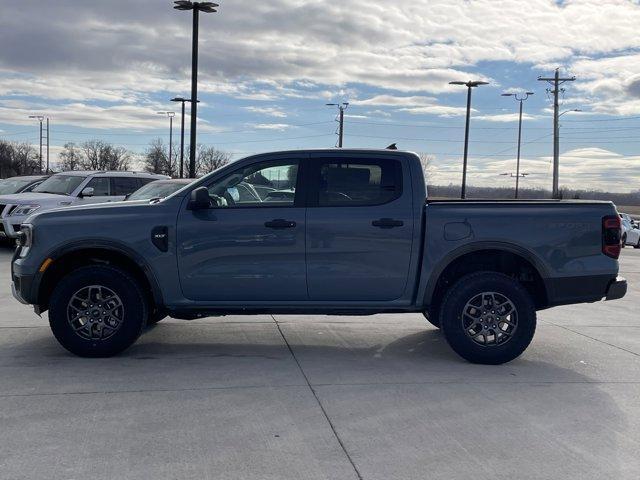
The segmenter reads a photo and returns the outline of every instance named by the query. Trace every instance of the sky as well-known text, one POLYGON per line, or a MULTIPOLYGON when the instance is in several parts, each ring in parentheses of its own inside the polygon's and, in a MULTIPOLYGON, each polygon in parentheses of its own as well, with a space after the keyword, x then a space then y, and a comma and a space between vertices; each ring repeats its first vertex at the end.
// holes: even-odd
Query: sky
MULTIPOLYGON (((330 148, 336 146, 336 110, 325 103, 350 102, 345 117, 345 147, 383 148, 394 141, 400 148, 430 155, 429 183, 438 184, 460 183, 465 120, 466 88, 449 85, 450 81, 484 80, 490 84, 473 90, 468 183, 480 186, 513 186, 516 166, 517 102, 501 93, 534 92, 524 103, 521 171, 528 173, 521 186, 552 188, 552 100, 538 76, 551 76, 557 67, 563 76, 576 76, 576 81, 564 83, 561 110, 581 109, 561 116, 561 186, 627 192, 640 190, 640 4, 638 0, 397 0, 393 2, 373 0, 272 0, 268 2, 221 0, 218 13, 201 15, 198 142, 232 153, 234 159, 258 152, 303 148, 330 148)), ((0 1, 0 139, 38 143, 38 126, 28 115, 47 115, 51 122, 51 153, 53 162, 64 143, 100 138, 142 154, 150 141, 159 137, 168 143, 168 119, 156 113, 180 108, 168 100, 177 95, 189 97, 191 66, 191 13, 173 10, 171 0, 42 0, 0 1)), ((179 121, 174 121, 174 141, 178 141, 179 121)))

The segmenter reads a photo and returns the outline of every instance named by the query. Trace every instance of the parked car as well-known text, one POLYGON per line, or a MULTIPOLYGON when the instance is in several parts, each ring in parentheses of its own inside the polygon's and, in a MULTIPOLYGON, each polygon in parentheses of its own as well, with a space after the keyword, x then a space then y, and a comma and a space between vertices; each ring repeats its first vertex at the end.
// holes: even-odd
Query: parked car
POLYGON ((630 215, 623 213, 620 214, 622 229, 622 246, 629 245, 633 246, 635 248, 640 248, 640 227, 634 219, 630 215))
POLYGON ((226 166, 159 201, 80 206, 33 214, 22 226, 12 268, 14 296, 21 302, 33 305, 37 314, 48 310, 52 333, 65 348, 78 355, 91 357, 115 355, 134 343, 145 327, 167 316, 184 319, 226 314, 293 313, 358 314, 423 312, 431 323, 441 328, 449 345, 470 362, 497 364, 513 360, 525 350, 535 333, 536 311, 558 305, 622 298, 626 292, 626 281, 617 276, 621 236, 620 218, 611 202, 539 201, 427 201, 420 157, 402 151, 341 149, 283 152, 252 156, 226 166), (271 184, 270 201, 239 193, 238 185, 271 184))
POLYGON ((162 199, 184 187, 193 181, 192 179, 171 179, 167 180, 158 180, 148 183, 126 197, 126 200, 131 201, 162 199))
POLYGON ((75 171, 56 174, 51 176, 28 193, 22 193, 15 195, 0 195, 0 237, 15 238, 20 229, 21 223, 30 215, 34 213, 71 205, 110 202, 122 200, 128 195, 147 183, 168 177, 154 174, 133 172, 87 172, 75 171))
POLYGON ((16 176, 0 180, 0 195, 14 194, 27 192, 31 191, 50 176, 48 175, 35 175, 31 176, 16 176))

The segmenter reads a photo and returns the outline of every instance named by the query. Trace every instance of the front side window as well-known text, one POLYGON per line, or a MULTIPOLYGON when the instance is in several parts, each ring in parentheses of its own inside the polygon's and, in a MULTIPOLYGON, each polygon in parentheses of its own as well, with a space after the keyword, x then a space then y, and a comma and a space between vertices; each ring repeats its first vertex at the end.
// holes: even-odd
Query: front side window
POLYGON ((109 186, 110 180, 108 177, 95 177, 87 184, 85 188, 94 188, 93 196, 109 196, 109 192, 110 190, 109 186))
POLYGON ((86 178, 85 176, 73 175, 65 175, 59 174, 52 176, 33 189, 33 192, 40 193, 48 193, 62 195, 70 195, 86 178))
POLYGON ((30 180, 26 180, 17 178, 15 179, 8 179, 0 180, 0 195, 13 194, 19 192, 27 185, 32 181, 30 180))
POLYGON ((355 206, 378 205, 390 202, 400 196, 402 188, 401 166, 397 160, 357 160, 352 162, 348 161, 340 162, 328 162, 323 164, 320 169, 320 181, 318 195, 318 206, 355 206))
POLYGON ((208 189, 214 205, 223 208, 293 206, 296 194, 296 187, 298 179, 298 161, 289 161, 287 162, 265 162, 252 165, 236 171, 222 179, 211 184, 208 189))

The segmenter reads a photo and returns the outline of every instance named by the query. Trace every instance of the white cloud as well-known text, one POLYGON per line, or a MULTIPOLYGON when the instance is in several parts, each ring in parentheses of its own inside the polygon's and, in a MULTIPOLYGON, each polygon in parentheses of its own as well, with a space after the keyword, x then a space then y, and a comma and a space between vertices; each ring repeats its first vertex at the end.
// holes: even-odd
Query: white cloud
POLYGON ((253 113, 280 118, 285 118, 288 114, 278 107, 269 107, 249 106, 246 107, 242 107, 246 110, 253 113))
POLYGON ((261 124, 253 124, 252 127, 256 129, 266 130, 270 130, 283 131, 291 127, 290 125, 281 123, 270 123, 266 124, 265 123, 261 124))

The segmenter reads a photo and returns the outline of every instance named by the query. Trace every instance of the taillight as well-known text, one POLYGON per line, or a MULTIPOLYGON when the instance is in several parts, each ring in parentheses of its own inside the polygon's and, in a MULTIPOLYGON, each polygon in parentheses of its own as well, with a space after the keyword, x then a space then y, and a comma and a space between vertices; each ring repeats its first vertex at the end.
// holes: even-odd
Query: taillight
POLYGON ((618 259, 621 251, 621 239, 622 235, 621 228, 621 221, 618 215, 612 215, 603 217, 602 224, 602 253, 614 259, 618 259))

